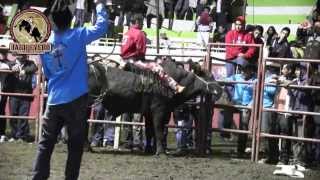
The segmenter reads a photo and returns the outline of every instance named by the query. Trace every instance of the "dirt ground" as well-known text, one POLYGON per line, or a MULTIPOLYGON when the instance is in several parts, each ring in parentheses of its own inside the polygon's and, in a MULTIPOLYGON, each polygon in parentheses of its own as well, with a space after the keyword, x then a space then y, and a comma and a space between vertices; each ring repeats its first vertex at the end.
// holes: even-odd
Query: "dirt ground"
MULTIPOLYGON (((253 163, 248 159, 235 159, 230 157, 230 153, 225 153, 218 143, 212 146, 214 150, 213 154, 206 157, 199 158, 191 154, 181 157, 166 156, 162 157, 156 157, 152 155, 146 155, 141 152, 131 152, 127 150, 115 151, 109 148, 95 148, 93 152, 86 152, 83 157, 80 175, 80 180, 190 180, 268 180, 284 180, 291 179, 288 177, 271 175, 275 168, 271 165, 259 164, 253 163)), ((26 180, 31 179, 31 169, 36 150, 36 145, 31 143, 8 143, 0 144, 0 180, 26 180)), ((62 144, 57 144, 51 162, 51 180, 63 180, 66 155, 66 145, 62 144)), ((305 174, 305 180, 320 180, 320 169, 317 170, 308 170, 305 174)), ((170 146, 175 147, 172 144, 170 146)))

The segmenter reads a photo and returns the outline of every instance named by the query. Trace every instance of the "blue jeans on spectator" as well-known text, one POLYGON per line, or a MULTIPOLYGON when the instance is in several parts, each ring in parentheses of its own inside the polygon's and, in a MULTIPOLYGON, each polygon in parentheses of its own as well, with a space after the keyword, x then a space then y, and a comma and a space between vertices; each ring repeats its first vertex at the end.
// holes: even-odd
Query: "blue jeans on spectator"
MULTIPOLYGON (((101 144, 102 141, 106 141, 109 145, 113 144, 114 140, 114 126, 112 125, 99 123, 95 123, 94 122, 92 132, 93 130, 93 135, 91 141, 96 144, 101 144)), ((94 107, 94 118, 100 120, 104 120, 115 121, 115 118, 109 114, 109 112, 101 105, 103 104, 99 104, 94 107)))
MULTIPOLYGON (((11 96, 9 100, 10 110, 12 116, 28 116, 29 114, 31 102, 29 98, 23 97, 15 97, 11 96)), ((11 132, 11 137, 15 139, 23 139, 28 138, 30 134, 30 130, 29 126, 28 119, 22 119, 16 118, 18 119, 12 119, 10 120, 11 132)))
POLYGON ((179 126, 180 126, 176 131, 176 138, 177 148, 180 149, 185 149, 189 147, 192 147, 193 145, 192 130, 193 120, 189 111, 181 111, 175 110, 174 113, 174 117, 175 123, 179 126))
POLYGON ((236 63, 238 65, 242 66, 242 67, 247 65, 248 63, 248 61, 242 57, 238 57, 230 61, 231 62, 233 63, 226 63, 225 65, 226 69, 226 73, 227 77, 229 77, 235 74, 236 67, 234 63, 236 63))
MULTIPOLYGON (((128 126, 126 130, 126 138, 128 146, 134 147, 138 147, 142 149, 144 145, 143 140, 143 134, 142 127, 140 126, 128 126)), ((142 122, 143 118, 141 114, 137 113, 126 113, 122 115, 122 121, 132 122, 136 122, 138 123, 142 122)))

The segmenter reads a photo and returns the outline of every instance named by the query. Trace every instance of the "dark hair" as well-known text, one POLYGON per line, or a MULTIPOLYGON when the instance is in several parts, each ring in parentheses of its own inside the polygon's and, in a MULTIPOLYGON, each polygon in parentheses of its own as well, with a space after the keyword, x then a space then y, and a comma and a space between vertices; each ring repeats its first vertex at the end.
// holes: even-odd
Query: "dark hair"
POLYGON ((68 1, 64 0, 56 0, 52 5, 52 6, 50 9, 50 14, 48 15, 51 15, 54 25, 59 29, 57 30, 65 30, 69 28, 70 27, 73 16, 68 6, 69 5, 68 1))
POLYGON ((246 31, 249 32, 254 31, 255 27, 254 25, 248 24, 247 24, 245 28, 246 31))
POLYGON ((290 28, 288 27, 284 27, 284 29, 283 27, 281 31, 288 31, 288 37, 290 34, 290 28))
POLYGON ((259 30, 261 33, 262 35, 264 31, 264 30, 263 26, 259 25, 256 25, 255 28, 255 30, 259 30))
POLYGON ((141 13, 137 13, 136 15, 135 13, 131 19, 131 22, 132 24, 143 23, 144 18, 142 14, 141 13))
POLYGON ((267 30, 267 34, 271 28, 273 30, 273 34, 276 34, 277 33, 275 27, 273 26, 269 26, 267 30))

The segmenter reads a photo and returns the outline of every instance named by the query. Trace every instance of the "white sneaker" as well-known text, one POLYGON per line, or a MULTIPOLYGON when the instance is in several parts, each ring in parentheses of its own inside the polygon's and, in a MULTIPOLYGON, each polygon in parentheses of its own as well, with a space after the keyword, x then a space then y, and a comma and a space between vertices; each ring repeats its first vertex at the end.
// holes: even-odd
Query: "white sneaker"
POLYGON ((0 138, 0 143, 5 143, 3 142, 7 141, 7 137, 5 135, 1 135, 0 138))
POLYGON ((13 138, 11 138, 7 141, 10 142, 15 142, 17 140, 13 138))

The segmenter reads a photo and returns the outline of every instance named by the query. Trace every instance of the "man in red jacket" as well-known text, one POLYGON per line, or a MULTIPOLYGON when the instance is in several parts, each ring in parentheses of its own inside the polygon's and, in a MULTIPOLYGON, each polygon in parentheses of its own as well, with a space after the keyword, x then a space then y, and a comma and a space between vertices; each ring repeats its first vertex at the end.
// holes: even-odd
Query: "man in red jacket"
MULTIPOLYGON (((231 44, 255 44, 253 35, 251 33, 247 33, 244 29, 245 24, 245 20, 243 16, 240 16, 236 18, 235 23, 235 28, 234 30, 230 30, 226 35, 225 42, 231 44)), ((232 46, 231 46, 226 46, 226 60, 237 64, 242 66, 246 66, 249 62, 252 58, 254 54, 255 50, 255 47, 232 46)), ((226 63, 227 77, 232 76, 235 72, 235 66, 231 63, 226 63)), ((251 63, 256 63, 254 62, 250 62, 251 63)))
POLYGON ((121 56, 123 60, 120 63, 120 68, 123 68, 127 62, 130 62, 143 69, 148 69, 158 74, 161 80, 167 82, 168 86, 176 92, 174 93, 179 93, 183 91, 184 87, 180 85, 171 77, 166 73, 164 71, 162 67, 158 63, 154 62, 148 62, 150 63, 142 62, 145 60, 146 48, 146 38, 144 32, 142 31, 141 30, 143 26, 143 16, 140 14, 136 14, 131 20, 132 25, 130 27, 128 31, 124 34, 122 43, 121 48, 121 56))

